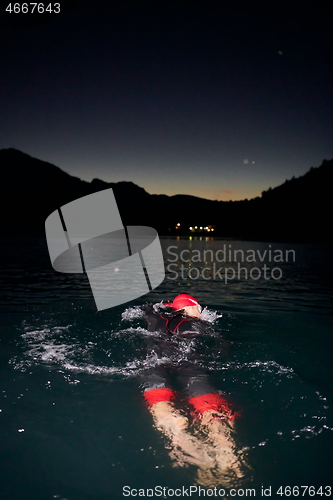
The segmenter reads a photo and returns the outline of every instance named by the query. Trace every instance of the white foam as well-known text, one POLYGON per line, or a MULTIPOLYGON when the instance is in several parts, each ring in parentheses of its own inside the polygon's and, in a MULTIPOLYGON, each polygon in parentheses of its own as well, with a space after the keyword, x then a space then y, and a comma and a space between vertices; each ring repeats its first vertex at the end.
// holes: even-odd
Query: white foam
MULTIPOLYGON (((183 338, 180 343, 178 337, 171 338, 170 342, 178 344, 170 357, 162 357, 152 350, 147 354, 138 354, 137 348, 134 355, 129 355, 126 362, 122 361, 117 365, 112 361, 113 355, 113 349, 118 349, 118 338, 130 347, 137 344, 146 337, 160 338, 164 335, 159 332, 151 332, 140 326, 131 326, 125 329, 111 332, 101 332, 94 338, 94 342, 84 342, 77 338, 72 338, 71 325, 63 326, 50 326, 43 323, 38 330, 25 324, 21 337, 25 345, 22 355, 13 357, 10 361, 14 368, 24 371, 28 368, 44 364, 63 373, 67 371, 65 378, 69 383, 79 383, 79 381, 72 381, 68 372, 76 372, 94 375, 119 375, 123 377, 135 376, 147 370, 163 364, 177 364, 188 359, 193 352, 197 339, 192 337, 183 338), (101 338, 104 344, 103 352, 107 354, 112 366, 104 366, 94 362, 94 354, 98 349, 98 345, 101 338), (109 346, 105 347, 105 342, 109 342, 109 346), (68 331, 65 336, 64 331, 68 331)), ((145 314, 143 308, 138 305, 125 310, 122 316, 123 320, 132 321, 139 318, 143 318, 145 314)), ((203 318, 211 323, 221 316, 216 313, 205 309, 203 313, 203 318)), ((162 302, 154 305, 158 308, 165 308, 162 302)))
POLYGON ((135 306, 127 309, 122 313, 122 320, 125 320, 130 321, 134 319, 143 318, 145 314, 143 309, 139 306, 135 306))
POLYGON ((288 375, 294 373, 294 371, 292 368, 283 366, 272 360, 270 361, 260 361, 256 360, 256 361, 242 363, 234 362, 227 362, 221 365, 216 361, 214 361, 210 364, 214 365, 214 370, 231 370, 256 369, 267 372, 271 373, 284 374, 288 375))
POLYGON ((92 375, 121 375, 125 377, 136 376, 150 368, 152 368, 158 365, 171 362, 171 359, 167 357, 160 358, 153 352, 143 360, 137 359, 127 362, 126 362, 124 366, 115 366, 111 367, 103 366, 98 366, 91 364, 76 364, 67 362, 63 364, 63 368, 73 372, 77 372, 86 373, 92 375))
POLYGON ((28 332, 21 335, 21 337, 27 340, 39 341, 43 340, 49 335, 51 330, 48 328, 44 328, 46 329, 29 331, 28 332))
POLYGON ((292 440, 302 437, 309 438, 316 436, 322 432, 325 427, 325 426, 320 427, 316 426, 312 426, 308 425, 298 430, 292 430, 291 433, 293 436, 292 440))
POLYGON ((141 327, 130 327, 125 329, 124 329, 117 332, 113 332, 110 336, 110 334, 108 331, 108 335, 110 339, 115 337, 132 338, 136 337, 134 336, 155 337, 157 338, 161 336, 161 332, 151 332, 141 327))
MULTIPOLYGON (((122 320, 130 321, 134 319, 145 318, 145 313, 144 309, 140 306, 135 306, 127 309, 122 313, 122 320)), ((204 308, 200 316, 202 320, 210 323, 214 323, 218 319, 222 317, 222 314, 217 313, 216 311, 212 311, 206 308, 204 308)), ((164 310, 169 307, 167 305, 166 307, 162 301, 161 302, 153 304, 153 308, 156 313, 164 310)))
POLYGON ((216 322, 215 321, 223 316, 222 314, 219 314, 215 311, 211 311, 206 308, 205 307, 201 313, 200 318, 200 319, 207 322, 212 323, 216 322))

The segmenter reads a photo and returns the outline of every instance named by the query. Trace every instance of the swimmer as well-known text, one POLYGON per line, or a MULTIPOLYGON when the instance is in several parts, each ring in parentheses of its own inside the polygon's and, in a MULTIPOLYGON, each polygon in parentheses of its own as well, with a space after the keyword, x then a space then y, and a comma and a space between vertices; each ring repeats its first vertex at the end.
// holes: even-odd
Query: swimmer
MULTIPOLYGON (((198 466, 198 483, 208 486, 227 484, 228 478, 236 479, 242 476, 239 458, 235 453, 232 431, 236 415, 231 409, 225 398, 209 384, 207 373, 198 366, 189 354, 186 360, 176 364, 160 363, 145 374, 143 383, 144 397, 157 429, 164 433, 169 438, 171 445, 171 456, 180 467, 190 464, 198 466), (192 417, 187 417, 186 412, 176 409, 175 402, 177 395, 170 382, 170 375, 176 375, 192 411, 192 417)), ((180 294, 170 303, 164 303, 161 313, 156 306, 148 306, 146 310, 147 330, 153 332, 158 330, 162 335, 154 346, 154 351, 160 359, 176 357, 181 339, 198 336, 203 331, 209 331, 209 325, 201 319, 202 307, 194 297, 186 294, 180 294), (165 307, 172 308, 169 312, 165 307)))
POLYGON ((164 306, 172 308, 172 312, 164 314, 156 312, 153 306, 147 306, 146 311, 147 327, 148 331, 157 331, 171 334, 187 332, 193 330, 193 328, 201 323, 203 323, 200 317, 201 316, 202 308, 200 304, 192 296, 185 294, 181 294, 176 297, 172 303, 163 303, 164 306))

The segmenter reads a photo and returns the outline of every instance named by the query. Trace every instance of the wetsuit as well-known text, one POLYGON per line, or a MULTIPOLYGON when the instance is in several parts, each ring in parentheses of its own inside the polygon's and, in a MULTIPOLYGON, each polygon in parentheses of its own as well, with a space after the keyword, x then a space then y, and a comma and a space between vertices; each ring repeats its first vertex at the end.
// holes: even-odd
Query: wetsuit
POLYGON ((182 334, 186 332, 197 332, 203 328, 207 329, 207 324, 200 320, 200 319, 187 316, 178 311, 171 313, 157 313, 152 306, 147 306, 146 311, 147 329, 152 332, 156 331, 169 334, 182 334))
POLYGON ((160 336, 151 339, 150 349, 157 356, 158 361, 154 367, 146 372, 143 378, 144 397, 150 407, 161 401, 170 401, 176 397, 173 381, 176 375, 177 382, 189 403, 194 407, 197 416, 207 411, 223 412, 226 418, 233 419, 234 415, 227 402, 209 383, 207 372, 198 366, 194 348, 190 345, 196 342, 196 337, 202 333, 207 333, 211 326, 200 319, 187 316, 181 312, 156 312, 152 306, 147 306, 146 311, 147 330, 151 332, 159 332, 160 336), (179 359, 180 352, 185 344, 185 359, 179 359))

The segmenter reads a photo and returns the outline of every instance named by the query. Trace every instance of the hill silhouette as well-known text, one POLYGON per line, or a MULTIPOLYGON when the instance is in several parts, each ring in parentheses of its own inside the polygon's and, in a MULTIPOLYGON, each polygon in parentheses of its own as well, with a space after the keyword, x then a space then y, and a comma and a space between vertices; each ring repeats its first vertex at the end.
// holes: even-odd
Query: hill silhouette
POLYGON ((333 178, 333 160, 324 160, 320 167, 310 169, 304 176, 287 180, 281 185, 263 192, 261 196, 254 199, 230 202, 209 200, 187 195, 151 195, 142 188, 131 182, 108 183, 98 179, 87 182, 68 174, 54 165, 32 157, 15 149, 0 149, 0 164, 2 168, 2 180, 0 190, 2 214, 2 228, 4 234, 44 234, 44 224, 47 216, 61 206, 80 197, 109 188, 113 189, 124 225, 145 225, 153 227, 161 234, 187 234, 189 226, 215 226, 215 236, 264 240, 324 242, 331 241, 330 230, 328 223, 329 213, 332 213, 332 198, 331 189, 333 178), (175 229, 176 223, 180 223, 179 230, 175 229))

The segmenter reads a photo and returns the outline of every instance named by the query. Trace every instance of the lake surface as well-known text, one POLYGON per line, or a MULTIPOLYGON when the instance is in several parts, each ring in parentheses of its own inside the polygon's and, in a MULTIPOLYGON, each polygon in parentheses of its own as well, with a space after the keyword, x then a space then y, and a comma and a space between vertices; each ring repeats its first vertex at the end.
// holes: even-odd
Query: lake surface
MULTIPOLYGON (((1 437, 0 500, 102 500, 127 498, 123 494, 124 485, 146 494, 148 488, 165 487, 164 493, 152 498, 171 498, 172 490, 198 485, 196 466, 179 467, 169 455, 168 439, 155 428, 142 396, 141 375, 161 361, 147 352, 146 342, 150 334, 146 331, 142 310, 145 304, 169 300, 179 293, 189 293, 199 300, 215 334, 186 340, 173 364, 182 362, 191 350, 196 350, 198 365, 208 372, 212 384, 222 393, 239 413, 233 432, 235 451, 245 457, 243 477, 228 485, 220 483, 217 489, 235 487, 239 498, 251 488, 258 497, 263 496, 262 488, 274 498, 284 498, 294 486, 294 496, 322 498, 329 496, 332 479, 333 420, 332 305, 332 250, 329 246, 228 241, 199 237, 190 239, 162 238, 166 270, 166 279, 157 289, 135 301, 97 313, 87 276, 62 274, 52 270, 44 238, 7 238, 2 241, 1 256, 0 335, 1 375, 0 413, 1 437), (314 487, 307 490, 300 486, 314 487)), ((200 498, 193 488, 191 498, 200 498)))

